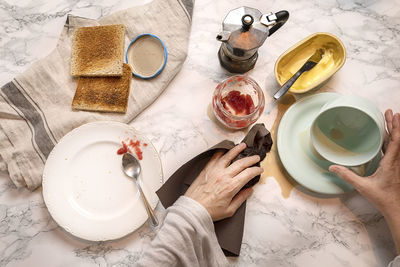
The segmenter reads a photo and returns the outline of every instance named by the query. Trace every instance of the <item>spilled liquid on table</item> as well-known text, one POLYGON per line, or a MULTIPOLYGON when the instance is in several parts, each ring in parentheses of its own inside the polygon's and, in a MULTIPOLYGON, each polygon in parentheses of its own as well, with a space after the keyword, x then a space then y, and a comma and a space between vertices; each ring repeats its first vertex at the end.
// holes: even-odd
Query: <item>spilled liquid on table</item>
POLYGON ((276 139, 279 123, 283 115, 286 111, 295 101, 294 96, 290 95, 285 95, 278 103, 277 107, 278 109, 277 115, 273 125, 270 131, 274 143, 271 149, 270 153, 268 153, 266 159, 261 163, 261 167, 263 167, 264 171, 261 177, 261 183, 265 183, 267 177, 274 177, 278 183, 281 189, 281 193, 284 198, 288 198, 291 191, 297 183, 292 179, 288 180, 289 174, 285 170, 280 160, 277 149, 277 144, 276 139))

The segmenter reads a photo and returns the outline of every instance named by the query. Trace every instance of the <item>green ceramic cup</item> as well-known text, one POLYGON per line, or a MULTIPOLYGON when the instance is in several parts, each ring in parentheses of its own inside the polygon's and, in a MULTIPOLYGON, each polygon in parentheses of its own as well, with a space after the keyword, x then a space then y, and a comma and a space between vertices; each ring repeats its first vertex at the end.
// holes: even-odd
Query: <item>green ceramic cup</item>
POLYGON ((312 124, 310 132, 312 145, 319 154, 330 162, 350 167, 363 176, 366 165, 378 157, 380 158, 385 132, 385 124, 383 115, 377 107, 373 103, 366 99, 359 96, 351 95, 346 95, 335 99, 322 107, 312 124))

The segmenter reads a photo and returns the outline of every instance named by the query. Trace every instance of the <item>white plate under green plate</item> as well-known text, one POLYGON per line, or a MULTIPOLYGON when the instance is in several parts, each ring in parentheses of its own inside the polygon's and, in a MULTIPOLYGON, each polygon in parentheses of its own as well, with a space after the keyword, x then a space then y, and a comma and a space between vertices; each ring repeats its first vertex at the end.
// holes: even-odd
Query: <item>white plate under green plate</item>
POLYGON ((134 181, 123 173, 122 166, 122 155, 118 155, 117 151, 121 146, 121 141, 137 140, 148 145, 142 145, 143 158, 140 162, 142 170, 139 180, 142 185, 143 190, 153 209, 157 204, 158 198, 155 192, 162 185, 163 177, 161 162, 157 152, 148 139, 127 124, 103 121, 85 124, 73 130, 64 136, 53 149, 46 162, 43 175, 43 195, 45 203, 53 219, 68 232, 83 239, 94 241, 101 241, 121 238, 139 228, 148 218, 144 205, 138 192, 134 181))
POLYGON ((288 172, 299 184, 312 191, 324 194, 332 194, 332 195, 344 193, 353 190, 353 187, 339 177, 328 170, 329 166, 333 164, 318 155, 312 147, 310 137, 310 128, 313 121, 319 112, 322 106, 331 100, 338 98, 341 95, 334 93, 321 93, 301 99, 291 106, 285 113, 280 122, 277 135, 277 147, 280 159, 283 165, 288 172))

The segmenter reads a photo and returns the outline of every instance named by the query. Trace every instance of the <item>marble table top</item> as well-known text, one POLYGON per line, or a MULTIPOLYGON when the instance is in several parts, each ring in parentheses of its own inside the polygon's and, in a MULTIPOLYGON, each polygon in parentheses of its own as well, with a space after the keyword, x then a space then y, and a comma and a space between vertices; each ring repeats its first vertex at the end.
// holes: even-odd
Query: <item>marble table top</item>
MULTIPOLYGON (((400 0, 342 0, 316 1, 302 0, 292 1, 222 0, 218 1, 196 0, 188 56, 183 68, 162 95, 147 109, 130 123, 150 138, 160 155, 164 169, 164 174, 167 178, 182 164, 195 155, 223 139, 239 141, 245 136, 243 131, 226 131, 209 118, 207 110, 216 84, 230 75, 220 67, 217 57, 219 44, 214 38, 221 29, 221 23, 228 10, 244 5, 257 8, 263 12, 289 10, 290 16, 288 22, 259 49, 259 58, 255 68, 247 73, 263 87, 267 103, 265 111, 259 121, 271 128, 278 113, 276 105, 272 103, 271 96, 278 88, 273 73, 274 64, 279 55, 298 41, 315 32, 328 32, 340 37, 347 49, 347 60, 344 66, 320 91, 334 91, 348 94, 353 93, 369 98, 377 104, 382 111, 389 107, 399 112, 400 90, 400 0)), ((292 189, 287 181, 272 176, 264 175, 263 181, 254 187, 255 192, 248 202, 243 243, 240 258, 230 260, 234 266, 385 266, 395 257, 395 248, 388 228, 382 215, 366 200, 355 191, 340 197, 330 198, 308 193, 297 186, 292 189)), ((140 256, 145 246, 156 234, 146 224, 132 234, 118 241, 93 243, 80 240, 64 232, 52 219, 43 202, 41 187, 34 192, 15 188, 6 174, 0 174, 0 266, 131 266, 140 256)), ((33 62, 47 55, 56 45, 58 36, 69 13, 96 19, 122 9, 149 1, 115 0, 86 1, 62 0, 47 1, 43 0, 0 0, 0 84, 2 85, 24 70, 33 62)), ((156 211, 159 217, 163 217, 164 209, 159 204, 156 211)))

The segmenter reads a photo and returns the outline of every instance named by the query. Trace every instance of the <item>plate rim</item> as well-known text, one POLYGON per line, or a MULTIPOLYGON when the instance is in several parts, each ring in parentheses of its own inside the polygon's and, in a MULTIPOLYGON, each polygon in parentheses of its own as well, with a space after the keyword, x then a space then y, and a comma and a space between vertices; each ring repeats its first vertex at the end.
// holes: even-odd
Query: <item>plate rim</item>
POLYGON ((324 96, 335 97, 333 96, 340 97, 341 94, 334 92, 324 92, 315 94, 304 97, 297 101, 291 106, 288 108, 280 120, 276 136, 277 140, 277 149, 279 158, 281 162, 285 169, 292 178, 302 186, 307 189, 313 192, 325 195, 337 195, 342 194, 353 191, 354 189, 347 190, 343 190, 336 192, 328 192, 321 190, 316 190, 315 188, 311 188, 301 180, 297 179, 295 174, 285 166, 285 160, 282 158, 286 157, 282 154, 282 146, 281 141, 283 138, 282 127, 283 129, 282 123, 292 111, 297 106, 302 104, 303 102, 313 98, 324 96))

